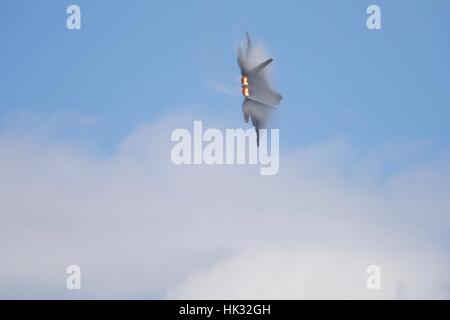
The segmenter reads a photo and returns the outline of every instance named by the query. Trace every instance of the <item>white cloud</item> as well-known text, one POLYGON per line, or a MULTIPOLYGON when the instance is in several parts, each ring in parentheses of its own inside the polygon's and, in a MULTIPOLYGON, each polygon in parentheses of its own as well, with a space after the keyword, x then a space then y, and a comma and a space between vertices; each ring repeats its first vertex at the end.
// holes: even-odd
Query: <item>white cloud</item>
POLYGON ((123 142, 112 157, 102 158, 68 144, 54 143, 50 139, 0 134, 0 297, 13 298, 71 297, 134 298, 162 297, 183 298, 213 297, 222 298, 355 298, 449 297, 448 245, 440 236, 449 232, 450 176, 447 162, 441 159, 420 165, 412 165, 382 179, 375 179, 376 171, 386 158, 383 152, 369 157, 355 157, 352 147, 344 141, 334 140, 281 155, 280 174, 273 177, 260 177, 258 168, 245 166, 174 166, 170 160, 170 133, 175 128, 192 126, 192 118, 169 116, 150 125, 139 128, 123 142), (378 263, 383 271, 383 289, 378 295, 365 289, 365 266, 378 263), (76 293, 65 289, 65 269, 70 263, 82 267, 82 292, 76 293))
POLYGON ((377 252, 378 248, 368 247, 363 250, 343 250, 339 247, 324 249, 319 246, 304 249, 300 243, 296 249, 289 248, 265 249, 261 252, 244 252, 232 257, 218 262, 209 269, 197 272, 168 294, 168 298, 211 299, 227 299, 231 297, 237 299, 404 299, 448 298, 448 288, 442 282, 448 282, 448 266, 438 256, 416 249, 410 252, 386 250, 387 252, 377 252), (381 267, 381 290, 368 290, 366 286, 368 275, 365 270, 375 262, 381 267))

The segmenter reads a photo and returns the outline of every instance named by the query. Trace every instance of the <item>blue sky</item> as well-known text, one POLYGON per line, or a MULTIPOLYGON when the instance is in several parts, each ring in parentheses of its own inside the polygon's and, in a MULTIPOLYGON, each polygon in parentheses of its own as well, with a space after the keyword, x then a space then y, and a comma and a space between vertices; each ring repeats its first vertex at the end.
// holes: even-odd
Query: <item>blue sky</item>
POLYGON ((94 126, 75 127, 57 134, 60 139, 69 134, 78 136, 101 150, 113 149, 117 142, 138 124, 150 122, 161 115, 201 106, 196 119, 209 114, 225 119, 234 127, 244 126, 241 117, 241 97, 223 95, 211 87, 210 82, 239 87, 235 50, 246 29, 265 45, 276 60, 273 67, 274 85, 285 97, 277 119, 283 146, 304 145, 330 137, 343 135, 368 148, 390 141, 429 140, 440 147, 448 147, 449 139, 450 72, 448 31, 450 26, 450 4, 446 1, 376 1, 382 10, 382 31, 368 31, 365 25, 366 7, 374 1, 283 1, 277 4, 266 1, 227 1, 223 3, 207 1, 80 1, 2 1, 0 5, 0 113, 2 126, 7 126, 17 112, 56 114, 68 111, 78 115, 97 119, 94 126), (77 3, 82 9, 82 31, 70 31, 65 28, 66 6, 77 3))

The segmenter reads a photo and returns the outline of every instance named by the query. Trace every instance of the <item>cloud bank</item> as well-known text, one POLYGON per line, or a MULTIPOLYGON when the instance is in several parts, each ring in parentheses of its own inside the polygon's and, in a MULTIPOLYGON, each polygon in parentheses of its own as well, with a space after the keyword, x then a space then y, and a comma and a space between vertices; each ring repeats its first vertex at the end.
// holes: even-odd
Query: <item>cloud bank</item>
POLYGON ((335 298, 450 298, 449 230, 450 222, 450 170, 447 156, 403 166, 411 148, 393 148, 355 157, 354 147, 344 139, 335 139, 281 153, 279 174, 272 177, 260 176, 256 166, 174 166, 170 159, 170 134, 174 128, 193 126, 191 116, 166 116, 149 125, 138 128, 123 141, 112 156, 103 157, 66 142, 52 140, 40 135, 11 133, 4 130, 0 135, 0 298, 11 298, 255 298, 286 299, 335 298), (382 290, 372 292, 366 288, 366 267, 374 263, 382 269, 382 290), (82 291, 66 290, 66 266, 78 264, 82 270, 82 291), (395 172, 387 174, 380 169, 392 157, 401 164, 395 172))

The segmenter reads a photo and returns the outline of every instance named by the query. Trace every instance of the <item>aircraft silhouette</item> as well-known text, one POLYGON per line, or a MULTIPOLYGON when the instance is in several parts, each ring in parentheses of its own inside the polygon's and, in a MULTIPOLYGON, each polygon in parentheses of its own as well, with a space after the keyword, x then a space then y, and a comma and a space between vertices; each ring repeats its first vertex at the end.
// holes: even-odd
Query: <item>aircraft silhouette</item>
POLYGON ((246 34, 246 45, 244 48, 238 47, 237 54, 237 59, 241 72, 242 93, 244 97, 243 105, 242 107, 244 119, 247 124, 250 118, 257 134, 257 145, 259 148, 259 129, 266 127, 269 116, 272 110, 276 108, 282 98, 280 94, 271 89, 266 76, 263 70, 274 60, 271 58, 254 66, 254 58, 252 44, 248 32, 246 34))

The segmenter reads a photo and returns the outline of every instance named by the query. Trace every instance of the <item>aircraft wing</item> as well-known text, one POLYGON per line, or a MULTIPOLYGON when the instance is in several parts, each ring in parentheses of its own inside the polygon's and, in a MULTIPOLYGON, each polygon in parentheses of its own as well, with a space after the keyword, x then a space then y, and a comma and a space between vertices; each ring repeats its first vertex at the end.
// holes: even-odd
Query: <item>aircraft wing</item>
POLYGON ((259 74, 258 75, 250 78, 250 94, 249 98, 267 106, 274 108, 281 102, 282 96, 276 91, 272 90, 265 77, 259 74))
POLYGON ((260 103, 268 106, 273 108, 278 105, 282 98, 280 94, 271 89, 265 74, 263 70, 274 60, 272 59, 268 59, 249 70, 247 73, 249 80, 249 88, 250 94, 249 98, 260 103))
POLYGON ((258 74, 272 62, 274 60, 271 58, 267 60, 254 67, 250 70, 247 72, 249 76, 253 75, 257 75, 258 74))

